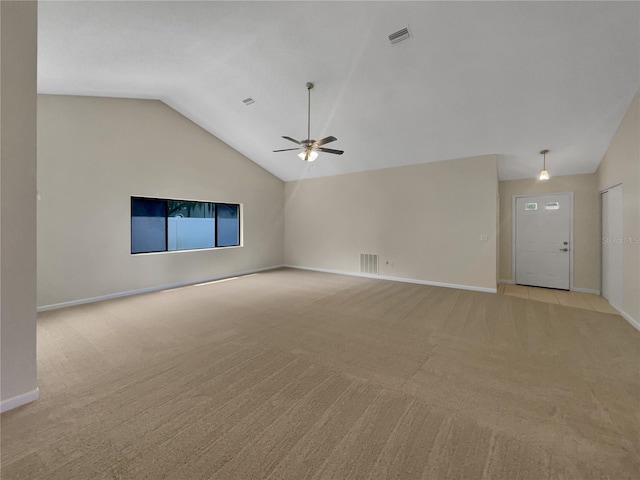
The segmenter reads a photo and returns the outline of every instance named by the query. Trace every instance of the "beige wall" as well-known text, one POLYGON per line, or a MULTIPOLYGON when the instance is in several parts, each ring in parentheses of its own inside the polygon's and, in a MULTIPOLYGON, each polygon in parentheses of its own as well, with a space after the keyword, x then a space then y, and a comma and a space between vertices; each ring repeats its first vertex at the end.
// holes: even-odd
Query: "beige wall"
POLYGON ((598 190, 603 190, 614 185, 622 183, 623 199, 623 232, 625 239, 623 246, 623 304, 621 308, 624 313, 640 324, 640 149, 640 90, 634 98, 628 110, 602 160, 597 171, 597 180, 598 190))
MULTIPOLYGON (((599 199, 597 189, 597 179, 595 174, 583 174, 581 175, 553 176, 547 181, 540 181, 535 178, 505 181, 499 181, 500 197, 500 257, 499 279, 503 281, 512 281, 512 200, 514 195, 524 194, 555 193, 573 192, 574 211, 573 226, 574 241, 573 246, 573 288, 588 290, 595 292, 600 290, 600 285, 599 206, 599 199)), ((552 165, 548 168, 553 175, 552 165)))
POLYGON ((380 255, 380 275, 492 289, 496 288, 496 217, 497 175, 496 156, 484 156, 290 182, 285 183, 285 262, 291 265, 349 272, 359 272, 359 253, 376 253, 380 255), (479 240, 482 235, 486 235, 487 241, 479 240))
POLYGON ((159 101, 43 95, 38 98, 38 190, 42 198, 38 203, 38 306, 45 306, 164 285, 193 281, 283 264, 283 182, 159 101), (132 195, 168 198, 243 203, 244 248, 237 248, 139 255, 130 255, 130 199, 132 195))
POLYGON ((1 355, 0 390, 3 410, 37 398, 36 378, 36 92, 37 28, 37 4, 33 2, 13 2, 1 1, 0 6, 0 264, 0 344, 1 355))

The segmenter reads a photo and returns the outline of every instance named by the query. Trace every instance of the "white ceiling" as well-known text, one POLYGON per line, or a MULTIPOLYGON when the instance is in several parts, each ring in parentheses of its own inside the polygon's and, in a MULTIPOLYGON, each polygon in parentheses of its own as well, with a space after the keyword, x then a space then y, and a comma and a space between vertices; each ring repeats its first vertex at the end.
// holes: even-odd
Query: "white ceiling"
POLYGON ((640 84, 640 2, 327 2, 323 1, 289 2, 90 2, 39 2, 39 93, 158 98, 283 180, 298 179, 487 154, 498 154, 500 179, 532 177, 541 169, 540 149, 549 148, 548 167, 552 175, 594 172, 640 84), (326 146, 346 150, 343 156, 323 154, 311 165, 299 160, 294 152, 272 153, 274 149, 295 147, 280 136, 306 138, 306 81, 313 81, 311 136, 317 139, 333 134, 339 140, 326 146), (408 25, 413 38, 392 46, 386 36, 408 25), (250 107, 241 102, 249 96, 257 102, 250 107))

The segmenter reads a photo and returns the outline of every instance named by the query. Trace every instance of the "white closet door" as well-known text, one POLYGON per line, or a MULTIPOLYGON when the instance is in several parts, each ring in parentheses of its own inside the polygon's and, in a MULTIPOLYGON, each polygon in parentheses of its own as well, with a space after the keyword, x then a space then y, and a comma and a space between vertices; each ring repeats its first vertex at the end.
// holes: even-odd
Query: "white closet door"
POLYGON ((622 194, 622 185, 618 185, 602 193, 602 294, 612 305, 618 309, 622 308, 622 285, 623 251, 624 240, 623 235, 622 194))

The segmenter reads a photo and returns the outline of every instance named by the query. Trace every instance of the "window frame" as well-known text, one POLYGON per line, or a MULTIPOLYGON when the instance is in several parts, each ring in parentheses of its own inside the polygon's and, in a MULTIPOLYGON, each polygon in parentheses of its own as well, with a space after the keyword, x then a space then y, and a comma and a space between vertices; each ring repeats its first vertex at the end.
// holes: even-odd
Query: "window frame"
POLYGON ((216 250, 243 247, 243 235, 242 218, 243 204, 239 203, 227 202, 206 201, 200 200, 153 197, 138 195, 130 195, 129 208, 130 217, 129 226, 129 251, 130 255, 147 255, 164 254, 210 250, 216 250), (168 250, 169 242, 168 234, 169 224, 169 201, 184 202, 191 202, 207 204, 213 204, 214 208, 214 227, 212 231, 214 247, 205 247, 197 248, 168 250), (145 200, 160 201, 164 203, 164 217, 165 223, 164 240, 165 245, 164 250, 143 251, 137 252, 132 252, 133 232, 132 224, 133 222, 133 204, 134 200, 145 200), (234 245, 218 246, 218 204, 233 206, 237 208, 238 216, 238 244, 234 245))

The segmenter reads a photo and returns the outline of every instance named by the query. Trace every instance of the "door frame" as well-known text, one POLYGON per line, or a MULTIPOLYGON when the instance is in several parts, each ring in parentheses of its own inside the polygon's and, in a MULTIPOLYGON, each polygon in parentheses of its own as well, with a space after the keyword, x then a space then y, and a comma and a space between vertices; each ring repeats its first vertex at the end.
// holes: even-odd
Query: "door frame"
POLYGON ((567 195, 569 199, 570 207, 569 253, 570 255, 569 262, 569 287, 570 291, 574 291, 573 261, 574 257, 573 253, 574 249, 574 196, 573 192, 549 192, 545 193, 519 194, 512 196, 512 282, 516 284, 516 232, 517 210, 516 203, 518 198, 534 198, 552 195, 567 195))
MULTIPOLYGON (((602 295, 603 291, 603 243, 602 239, 603 235, 603 222, 604 216, 603 205, 603 194, 612 189, 619 186, 622 188, 622 195, 624 195, 624 191, 623 182, 619 182, 598 191, 599 199, 600 216, 599 229, 599 251, 600 259, 599 266, 600 270, 599 281, 599 295, 602 295)), ((614 306, 614 308, 618 309, 618 307, 614 306)), ((624 222, 623 224, 623 230, 624 228, 624 222)))

